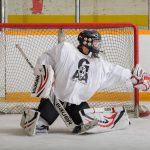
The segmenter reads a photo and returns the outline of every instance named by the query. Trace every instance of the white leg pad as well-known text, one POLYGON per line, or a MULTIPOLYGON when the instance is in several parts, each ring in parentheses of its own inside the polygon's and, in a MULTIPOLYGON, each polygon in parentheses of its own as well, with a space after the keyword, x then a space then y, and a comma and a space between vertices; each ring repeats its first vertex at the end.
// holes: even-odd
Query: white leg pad
POLYGON ((85 124, 96 118, 98 120, 98 124, 92 129, 88 131, 88 133, 92 133, 105 132, 116 130, 123 129, 127 128, 130 124, 130 123, 127 112, 126 111, 123 107, 105 107, 101 108, 95 108, 85 109, 81 111, 80 110, 80 114, 84 124, 85 124))
POLYGON ((36 127, 40 116, 40 112, 36 111, 32 109, 28 109, 24 110, 21 120, 20 125, 24 130, 28 136, 29 135, 32 136, 36 134, 36 127))

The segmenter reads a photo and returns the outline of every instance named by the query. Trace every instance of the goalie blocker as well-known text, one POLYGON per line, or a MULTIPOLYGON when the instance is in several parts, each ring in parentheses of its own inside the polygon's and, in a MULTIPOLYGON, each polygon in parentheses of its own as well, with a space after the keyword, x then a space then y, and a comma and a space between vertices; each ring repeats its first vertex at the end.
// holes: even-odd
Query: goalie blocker
POLYGON ((52 86, 54 81, 54 72, 51 66, 49 64, 48 66, 44 65, 38 65, 40 66, 36 66, 34 73, 34 74, 36 77, 35 76, 35 80, 32 90, 32 96, 37 97, 45 98, 49 98, 51 90, 52 90, 52 86))

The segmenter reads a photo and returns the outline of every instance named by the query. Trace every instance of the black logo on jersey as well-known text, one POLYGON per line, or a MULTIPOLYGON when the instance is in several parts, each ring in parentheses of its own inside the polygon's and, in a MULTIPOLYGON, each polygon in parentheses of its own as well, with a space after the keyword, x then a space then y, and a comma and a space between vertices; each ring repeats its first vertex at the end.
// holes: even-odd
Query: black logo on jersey
POLYGON ((76 71, 72 78, 74 79, 72 80, 77 80, 81 82, 82 83, 87 83, 88 77, 89 63, 89 61, 88 60, 83 58, 83 59, 80 60, 78 64, 78 70, 76 70, 76 71))

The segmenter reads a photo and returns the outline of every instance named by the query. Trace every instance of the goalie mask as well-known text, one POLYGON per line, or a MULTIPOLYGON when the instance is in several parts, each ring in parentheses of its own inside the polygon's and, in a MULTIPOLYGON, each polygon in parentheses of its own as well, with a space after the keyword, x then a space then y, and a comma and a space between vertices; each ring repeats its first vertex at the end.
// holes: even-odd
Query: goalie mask
POLYGON ((78 36, 78 40, 81 46, 83 45, 88 48, 91 53, 92 51, 92 55, 93 53, 94 55, 99 53, 100 51, 100 44, 101 36, 97 31, 93 30, 85 30, 81 32, 78 36))

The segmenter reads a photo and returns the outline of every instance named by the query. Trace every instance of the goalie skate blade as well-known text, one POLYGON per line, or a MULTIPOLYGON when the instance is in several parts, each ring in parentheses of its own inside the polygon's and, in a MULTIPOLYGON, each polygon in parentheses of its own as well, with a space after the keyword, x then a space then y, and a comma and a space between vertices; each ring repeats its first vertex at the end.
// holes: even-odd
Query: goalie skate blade
POLYGON ((98 120, 96 119, 88 123, 83 125, 77 126, 74 128, 73 133, 76 133, 80 135, 86 133, 86 131, 87 131, 93 128, 98 124, 98 120))

